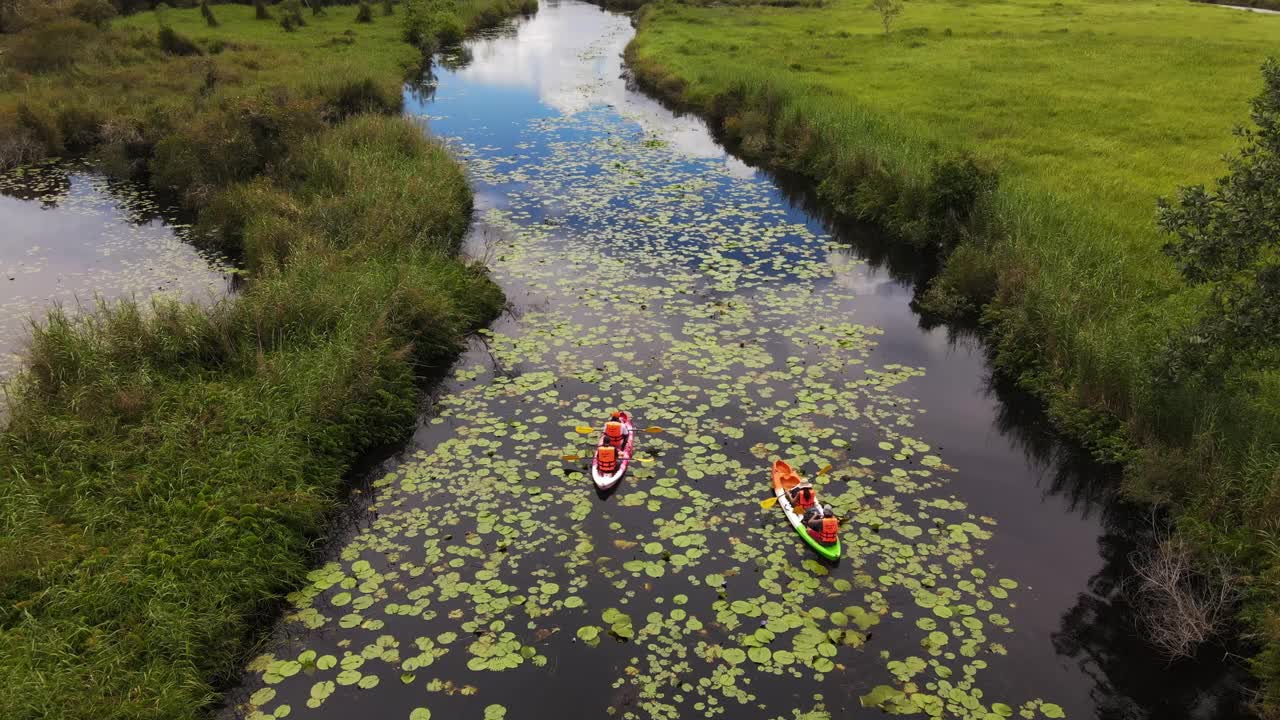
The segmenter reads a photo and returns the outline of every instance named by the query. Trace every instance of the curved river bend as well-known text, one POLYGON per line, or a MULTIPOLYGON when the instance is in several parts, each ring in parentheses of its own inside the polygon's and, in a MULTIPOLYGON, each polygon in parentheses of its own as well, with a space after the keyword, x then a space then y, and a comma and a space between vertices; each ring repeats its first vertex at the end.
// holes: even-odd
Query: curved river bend
POLYGON ((726 154, 697 119, 676 117, 625 85, 619 54, 632 33, 628 19, 578 2, 545 3, 535 18, 469 45, 406 94, 410 111, 454 146, 471 171, 480 207, 470 249, 489 263, 514 307, 458 364, 407 449, 372 482, 355 522, 292 602, 270 651, 255 660, 227 710, 235 716, 426 718, 872 718, 891 711, 946 718, 1236 718, 1237 684, 1227 667, 1209 662, 1168 666, 1148 654, 1117 591, 1136 532, 1106 494, 1113 480, 1052 442, 1020 399, 990 382, 977 344, 921 327, 909 308, 912 284, 870 264, 766 177, 726 154), (824 467, 819 494, 854 521, 844 527, 845 558, 834 566, 818 563, 774 508, 766 510, 768 460, 778 455, 812 475, 824 467), (594 436, 578 433, 621 405, 660 431, 641 436, 639 461, 612 494, 597 495, 584 471, 594 436))

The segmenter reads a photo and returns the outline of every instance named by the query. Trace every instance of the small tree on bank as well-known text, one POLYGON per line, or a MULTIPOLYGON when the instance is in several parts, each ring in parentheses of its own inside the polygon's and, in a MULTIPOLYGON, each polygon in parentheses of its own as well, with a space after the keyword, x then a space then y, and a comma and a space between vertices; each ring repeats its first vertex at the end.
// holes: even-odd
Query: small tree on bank
POLYGON ((373 20, 373 12, 371 7, 366 0, 362 0, 359 4, 359 9, 355 21, 358 23, 371 23, 373 20))
POLYGON ((903 4, 897 0, 872 0, 870 7, 878 12, 880 15, 885 35, 890 33, 892 23, 904 8, 903 4))
POLYGON ((384 16, 392 16, 394 12, 393 0, 383 0, 383 12, 384 16))
POLYGON ((264 0, 254 0, 255 14, 255 18, 258 20, 271 20, 272 16, 268 9, 264 0))
POLYGON ((209 27, 218 27, 219 24, 214 15, 208 3, 208 0, 201 0, 200 5, 201 14, 209 27))
POLYGON ((1172 343, 1166 355, 1166 377, 1173 380, 1185 373, 1200 373, 1219 382, 1231 366, 1246 370, 1280 363, 1280 110, 1280 62, 1273 57, 1263 64, 1264 91, 1252 101, 1251 117, 1257 128, 1236 130, 1245 143, 1240 153, 1228 160, 1229 175, 1219 179, 1212 193, 1200 185, 1182 188, 1175 204, 1162 198, 1158 211, 1159 225, 1175 238, 1165 246, 1165 252, 1174 259, 1189 283, 1211 285, 1210 303, 1189 335, 1172 343))

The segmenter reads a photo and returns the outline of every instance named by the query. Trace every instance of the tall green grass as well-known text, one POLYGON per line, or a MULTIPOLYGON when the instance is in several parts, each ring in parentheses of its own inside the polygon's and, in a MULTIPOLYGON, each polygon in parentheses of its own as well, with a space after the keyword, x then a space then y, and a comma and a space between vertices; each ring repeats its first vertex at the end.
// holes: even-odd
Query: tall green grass
POLYGON ((1206 292, 1186 285, 1160 249, 1165 240, 1154 225, 1156 200, 1183 185, 1210 182, 1225 170, 1220 158, 1237 145, 1231 128, 1247 119, 1248 100, 1262 88, 1259 67, 1280 36, 1280 18, 1185 2, 1096 0, 1018 3, 929 0, 912 1, 886 37, 875 12, 855 0, 833 0, 820 9, 732 8, 661 2, 641 10, 638 35, 627 50, 629 65, 646 86, 709 117, 741 153, 807 175, 839 212, 875 220, 923 250, 948 256, 943 270, 921 299, 923 307, 947 316, 978 319, 987 330, 996 365, 1042 396, 1060 427, 1087 442, 1100 458, 1126 465, 1126 487, 1135 495, 1165 504, 1202 551, 1230 558, 1249 581, 1250 598, 1241 614, 1261 650, 1254 665, 1264 681, 1264 711, 1280 714, 1280 555, 1275 516, 1280 507, 1280 371, 1231 370, 1223 377, 1168 388, 1156 382, 1164 347, 1195 324, 1206 292))
MULTIPOLYGON (((210 27, 196 9, 164 12, 164 27, 199 48, 199 56, 165 53, 154 14, 135 15, 110 32, 86 31, 71 63, 10 73, 0 108, 32 140, 23 152, 37 156, 65 151, 77 116, 97 132, 82 143, 116 172, 137 172, 199 211, 200 236, 242 260, 249 282, 241 294, 215 305, 116 303, 73 319, 56 312, 33 330, 28 370, 8 388, 7 426, 0 433, 0 715, 9 718, 193 718, 206 716, 270 622, 280 597, 302 580, 313 544, 341 495, 345 473, 363 452, 400 440, 415 421, 423 378, 448 366, 469 332, 495 316, 504 298, 482 268, 458 260, 457 250, 471 213, 471 194, 459 165, 413 121, 399 117, 401 79, 417 57, 391 18, 382 15, 348 35, 354 16, 339 19, 336 9, 291 31, 253 17, 253 6, 218 5, 218 27, 210 27)), ((479 0, 466 5, 466 24, 489 16, 479 0)), ((30 38, 0 37, 5 45, 30 38)))

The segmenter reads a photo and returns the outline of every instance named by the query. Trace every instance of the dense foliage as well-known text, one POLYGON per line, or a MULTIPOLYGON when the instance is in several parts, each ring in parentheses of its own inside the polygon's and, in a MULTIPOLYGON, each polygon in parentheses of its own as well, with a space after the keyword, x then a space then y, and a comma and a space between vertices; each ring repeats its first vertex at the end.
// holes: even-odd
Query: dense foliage
POLYGON ((1280 63, 1271 58, 1263 67, 1264 91, 1252 102, 1252 119, 1257 128, 1240 130, 1246 146, 1228 161, 1229 172, 1211 192, 1200 184, 1183 189, 1176 204, 1161 202, 1160 225, 1177 239, 1165 247, 1190 283, 1212 285, 1212 305, 1189 338, 1178 343, 1171 359, 1173 376, 1195 370, 1220 379, 1233 364, 1239 369, 1280 366, 1280 129, 1280 63))

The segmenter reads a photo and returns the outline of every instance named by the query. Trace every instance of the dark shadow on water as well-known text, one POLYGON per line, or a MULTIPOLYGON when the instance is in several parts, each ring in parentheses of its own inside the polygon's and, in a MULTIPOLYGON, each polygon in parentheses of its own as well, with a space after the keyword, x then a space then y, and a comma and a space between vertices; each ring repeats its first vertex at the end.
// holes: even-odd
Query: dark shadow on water
POLYGON ((1066 498, 1073 513, 1099 517, 1104 532, 1097 541, 1104 564, 1078 596, 1075 605, 1064 614, 1052 640, 1056 653, 1076 664, 1094 683, 1090 693, 1098 720, 1243 720, 1251 716, 1245 707, 1252 692, 1247 671, 1237 660, 1235 638, 1205 646, 1195 658, 1170 662, 1146 641, 1124 589, 1134 576, 1130 558, 1134 551, 1152 544, 1151 509, 1127 501, 1119 495, 1120 469, 1096 463, 1080 448, 1057 437, 1039 402, 1008 379, 997 376, 989 381, 989 392, 999 400, 998 429, 1047 472, 1046 495, 1066 498))

